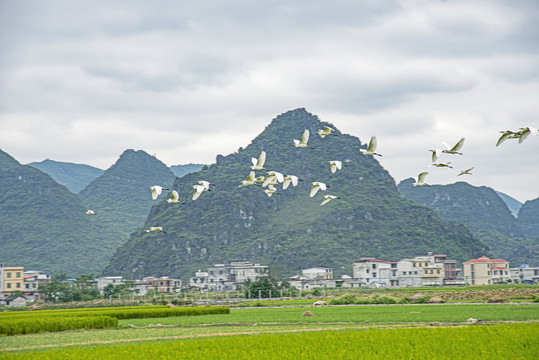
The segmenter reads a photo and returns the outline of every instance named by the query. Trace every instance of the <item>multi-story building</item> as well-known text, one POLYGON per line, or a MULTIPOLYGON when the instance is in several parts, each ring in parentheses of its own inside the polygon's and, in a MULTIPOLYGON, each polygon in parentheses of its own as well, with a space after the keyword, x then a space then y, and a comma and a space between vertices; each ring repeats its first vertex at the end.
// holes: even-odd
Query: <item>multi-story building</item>
POLYGON ((123 277, 121 276, 104 276, 106 277, 101 277, 96 279, 96 283, 97 289, 102 295, 104 292, 104 290, 107 285, 112 284, 114 287, 123 283, 123 277))
POLYGON ((399 286, 398 263, 383 260, 379 260, 372 258, 360 258, 360 260, 353 262, 353 278, 367 285, 378 286, 399 286))
POLYGON ((515 283, 521 283, 534 284, 539 283, 539 267, 530 267, 527 263, 522 265, 515 268, 510 268, 509 271, 511 281, 515 283))
POLYGON ((208 289, 218 291, 236 290, 240 286, 247 280, 255 281, 260 277, 268 275, 268 266, 253 263, 249 261, 234 261, 229 264, 216 264, 212 267, 208 268, 207 272, 198 271, 193 278, 190 278, 190 286, 196 287, 202 289, 208 289))
POLYGON ((472 259, 463 263, 463 266, 465 282, 470 285, 486 285, 498 283, 506 281, 510 279, 509 268, 509 262, 502 259, 491 259, 485 256, 483 256, 477 259, 472 259))
POLYGON ((319 280, 324 279, 329 280, 333 279, 333 269, 329 268, 321 267, 313 267, 315 268, 311 268, 303 270, 302 271, 303 276, 307 278, 308 279, 319 280))
POLYGON ((40 288, 44 285, 51 283, 51 278, 49 274, 41 271, 24 271, 24 293, 26 298, 31 301, 37 300, 41 300, 44 298, 40 292, 40 288))
POLYGON ((0 272, 1 284, 2 286, 0 290, 3 295, 9 295, 16 291, 24 292, 24 266, 7 267, 0 263, 0 272))
POLYGON ((159 293, 169 293, 178 292, 181 290, 182 282, 180 279, 172 279, 167 276, 158 278, 150 277, 144 277, 141 282, 149 284, 149 288, 158 290, 159 293))

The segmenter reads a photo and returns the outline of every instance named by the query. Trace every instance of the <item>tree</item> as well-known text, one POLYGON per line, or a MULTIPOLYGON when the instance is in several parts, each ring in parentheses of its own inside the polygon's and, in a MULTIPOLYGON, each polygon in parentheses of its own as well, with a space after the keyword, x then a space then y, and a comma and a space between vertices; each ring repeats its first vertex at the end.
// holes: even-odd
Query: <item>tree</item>
POLYGON ((257 298, 259 297, 268 298, 272 296, 276 296, 279 292, 280 288, 275 280, 268 276, 261 276, 258 280, 254 281, 248 280, 245 283, 245 288, 244 292, 246 298, 257 298))

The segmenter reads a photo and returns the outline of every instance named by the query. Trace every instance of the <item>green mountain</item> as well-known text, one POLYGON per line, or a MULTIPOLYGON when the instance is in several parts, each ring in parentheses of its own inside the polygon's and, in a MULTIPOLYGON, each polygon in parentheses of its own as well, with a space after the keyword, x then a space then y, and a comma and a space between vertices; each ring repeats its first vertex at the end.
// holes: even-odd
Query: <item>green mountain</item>
MULTIPOLYGON (((151 196, 150 186, 159 185, 165 188, 170 188, 175 177, 168 167, 159 160, 143 151, 137 151, 129 149, 124 152, 113 166, 108 169, 99 177, 90 183, 84 190, 79 193, 79 197, 87 208, 94 210, 103 222, 112 225, 111 233, 113 241, 111 245, 118 246, 128 240, 130 234, 136 229, 142 226, 152 206, 155 202, 151 196)), ((165 190, 161 196, 162 199, 169 192, 165 190)))
POLYGON ((98 177, 103 174, 103 170, 88 165, 62 162, 47 159, 40 162, 33 162, 26 165, 28 165, 38 169, 52 177, 58 183, 66 186, 71 192, 76 193, 80 192, 83 189, 91 182, 98 177))
POLYGON ((96 217, 86 215, 86 208, 77 197, 64 186, 57 183, 50 176, 31 166, 22 165, 6 153, 0 150, 0 185, 2 189, 0 196, 0 262, 11 266, 22 265, 28 268, 50 272, 63 272, 74 275, 85 273, 98 273, 110 258, 112 252, 116 246, 109 245, 107 228, 98 222, 96 217))
POLYGON ((189 163, 191 164, 179 165, 174 165, 170 167, 170 169, 174 174, 177 177, 181 177, 189 173, 200 171, 204 166, 203 164, 197 164, 189 163))
POLYGON ((460 223, 466 226, 476 237, 489 246, 494 256, 508 260, 513 264, 520 264, 524 262, 533 263, 538 262, 539 258, 529 252, 530 243, 525 239, 524 234, 506 204, 494 190, 484 186, 478 187, 462 182, 446 185, 433 185, 429 187, 416 187, 412 186, 413 179, 406 179, 398 185, 399 192, 407 199, 435 210, 443 219, 460 223))
MULTIPOLYGON (((170 275, 185 279, 193 275, 196 270, 213 264, 245 259, 281 267, 283 275, 290 275, 302 269, 315 266, 334 267, 336 275, 350 273, 352 263, 361 257, 370 256, 393 260, 433 251, 458 260, 465 260, 485 254, 487 247, 473 237, 464 226, 443 221, 434 211, 401 198, 391 177, 372 157, 363 155, 359 150, 364 147, 358 138, 335 131, 338 137, 328 136, 322 139, 315 133, 325 125, 334 127, 301 108, 278 116, 247 147, 227 156, 218 155, 215 164, 175 180, 173 187, 180 192, 180 200, 186 204, 170 204, 162 200, 150 210, 145 227, 162 226, 165 232, 147 232, 143 229, 136 230, 127 242, 117 250, 103 274, 136 278, 149 275, 170 275), (267 152, 266 169, 294 175, 302 179, 297 186, 283 190, 278 186, 278 193, 269 198, 259 186, 237 187, 250 173, 251 157, 258 157, 262 150, 267 152), (205 180, 215 184, 212 191, 205 192, 195 201, 191 200, 192 186, 199 180, 205 180), (310 131, 309 144, 315 148, 294 148, 291 140, 299 138, 306 128, 310 131), (313 181, 325 182, 329 187, 312 198, 308 194, 313 181), (334 174, 330 173, 329 160, 341 160, 346 166, 334 174), (325 193, 341 197, 323 206, 319 206, 325 193)), ((264 171, 258 171, 256 175, 265 175, 264 171)))
POLYGON ((537 199, 526 201, 519 210, 517 222, 520 226, 523 232, 527 239, 539 239, 539 197, 537 199))
POLYGON ((521 207, 522 207, 522 203, 515 199, 501 192, 497 191, 496 192, 505 203, 511 212, 514 217, 516 218, 521 207))

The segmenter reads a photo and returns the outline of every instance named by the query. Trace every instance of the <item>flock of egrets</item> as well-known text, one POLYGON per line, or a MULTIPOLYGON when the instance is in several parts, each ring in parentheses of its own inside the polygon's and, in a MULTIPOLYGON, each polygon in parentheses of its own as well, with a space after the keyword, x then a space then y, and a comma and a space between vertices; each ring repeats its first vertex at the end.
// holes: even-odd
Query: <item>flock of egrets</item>
MULTIPOLYGON (((269 170, 264 167, 266 159, 266 152, 262 151, 258 158, 252 158, 251 170, 246 180, 242 180, 239 187, 252 186, 259 186, 264 188, 263 192, 270 198, 273 194, 278 194, 276 186, 281 185, 281 189, 285 190, 291 185, 295 187, 301 179, 294 175, 286 175, 274 170, 269 170), (257 176, 255 171, 265 171, 266 175, 257 176)), ((438 161, 442 154, 457 155, 463 155, 460 151, 464 144, 465 138, 461 138, 453 147, 442 141, 446 149, 430 149, 431 154, 432 166, 439 167, 452 168, 451 163, 438 161)), ((500 131, 501 136, 496 143, 496 147, 508 139, 517 139, 520 144, 531 134, 538 135, 539 130, 531 127, 523 127, 516 131, 500 131)), ((196 200, 206 191, 211 191, 210 182, 201 180, 192 186, 194 190, 192 196, 192 201, 196 200)), ((377 142, 376 136, 372 136, 366 149, 359 149, 362 154, 370 156, 383 156, 376 152, 377 142)), ((299 140, 294 139, 292 145, 298 148, 315 148, 308 144, 309 136, 309 130, 305 130, 299 140)), ((329 186, 319 181, 312 181, 309 196, 314 197, 318 191, 325 191, 329 186)), ((335 173, 347 165, 338 160, 328 160, 330 173, 335 173)), ((413 186, 431 186, 424 181, 429 172, 423 171, 416 177, 413 186)), ((331 127, 325 126, 316 133, 322 138, 329 136, 337 136, 331 127)), ((150 187, 153 201, 157 199, 163 190, 171 190, 158 185, 150 187)), ((171 197, 166 201, 172 204, 185 204, 180 201, 178 191, 172 190, 171 197)), ((334 195, 324 195, 320 207, 339 197, 334 195)), ((162 226, 151 227, 145 232, 164 232, 162 226)), ((460 171, 457 176, 466 175, 471 175, 472 168, 460 171)), ((86 214, 95 215, 94 210, 88 210, 86 214)))

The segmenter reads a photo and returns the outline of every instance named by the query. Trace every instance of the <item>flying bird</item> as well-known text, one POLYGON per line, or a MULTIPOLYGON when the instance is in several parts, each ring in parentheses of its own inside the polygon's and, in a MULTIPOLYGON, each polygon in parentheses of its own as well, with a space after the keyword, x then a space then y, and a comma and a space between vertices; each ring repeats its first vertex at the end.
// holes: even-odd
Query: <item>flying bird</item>
POLYGON ((254 170, 265 170, 264 165, 266 158, 266 152, 264 151, 262 151, 258 158, 259 159, 252 157, 251 159, 253 166, 251 166, 251 169, 254 170))
POLYGON ((156 185, 150 187, 152 196, 153 201, 154 200, 156 200, 158 196, 162 193, 162 190, 169 190, 171 189, 161 187, 161 186, 156 185))
POLYGON ((505 130, 507 131, 500 131, 501 135, 496 144, 496 146, 498 146, 506 140, 509 139, 518 138, 520 137, 518 133, 510 130, 505 130))
POLYGON ((327 126, 324 126, 324 129, 319 129, 317 132, 320 136, 322 138, 329 135, 337 136, 337 135, 332 133, 332 131, 336 131, 332 128, 327 126))
POLYGON ((150 227, 150 229, 146 230, 147 233, 152 232, 161 232, 166 233, 166 232, 162 230, 164 229, 161 227, 150 227))
POLYGON ((426 175, 430 174, 427 172, 423 172, 421 173, 420 173, 415 181, 412 185, 415 186, 431 186, 424 182, 426 175))
POLYGON ((192 187, 195 189, 192 198, 192 200, 196 200, 205 190, 204 186, 200 185, 193 185, 192 187))
MULTIPOLYGON (((330 165, 330 169, 332 173, 334 173, 338 170, 341 170, 343 165, 342 163, 343 162, 339 161, 335 160, 336 161, 328 161, 328 162, 330 165)), ((344 165, 344 166, 348 166, 346 165, 344 165)))
POLYGON ((207 181, 205 181, 201 180, 203 181, 198 181, 196 182, 204 188, 204 191, 211 191, 210 186, 210 185, 214 185, 207 181))
POLYGON ((240 185, 238 186, 240 187, 252 185, 260 185, 256 183, 256 176, 254 171, 251 171, 248 176, 246 180, 242 180, 240 185))
POLYGON ((471 171, 475 168, 473 167, 468 169, 467 169, 460 172, 457 176, 466 175, 472 175, 471 171))
POLYGON ((427 150, 430 151, 432 154, 432 156, 431 156, 433 164, 435 162, 436 162, 442 151, 442 149, 430 149, 432 150, 427 150))
POLYGON ((451 162, 443 163, 439 162, 441 163, 434 163, 431 165, 437 167, 441 167, 454 168, 448 164, 451 164, 451 162))
POLYGON ((320 206, 322 206, 330 201, 334 199, 339 199, 341 198, 333 195, 324 195, 324 199, 321 203, 320 206))
POLYGON ((310 146, 307 144, 309 137, 309 131, 310 130, 306 129, 299 140, 294 139, 293 141, 293 145, 298 148, 309 148, 314 149, 314 147, 310 146))
POLYGON ((284 180, 284 176, 282 173, 274 171, 269 171, 262 185, 264 187, 268 185, 269 184, 276 184, 277 182, 282 183, 284 180))
POLYGON ((457 154, 462 155, 462 153, 458 152, 462 147, 464 143, 465 138, 461 138, 453 147, 450 147, 446 142, 442 141, 442 142, 446 148, 446 150, 442 150, 442 153, 453 154, 457 154))
POLYGON ((267 189, 264 190, 264 191, 268 197, 270 197, 274 194, 279 194, 276 190, 272 184, 269 184, 267 189))
POLYGON ((166 200, 169 203, 176 203, 185 204, 181 202, 179 200, 179 195, 178 191, 174 190, 172 192, 171 198, 166 200))
POLYGON ((296 176, 292 175, 286 175, 284 178, 284 180, 282 186, 283 189, 287 189, 291 183, 294 187, 298 185, 298 181, 303 181, 296 176))
POLYGON ((310 191, 310 197, 314 197, 318 190, 322 190, 325 191, 328 186, 324 183, 320 182, 312 182, 312 187, 310 191))
POLYGON ((360 149, 360 152, 364 154, 365 155, 374 155, 383 156, 380 154, 375 152, 377 147, 377 140, 376 136, 372 136, 369 142, 368 148, 366 150, 364 149, 360 149))
POLYGON ((519 144, 523 142, 530 134, 534 134, 532 135, 537 136, 539 132, 539 130, 532 127, 527 126, 527 127, 520 128, 518 132, 517 132, 519 139, 519 144))
POLYGON ((91 210, 87 210, 86 213, 88 215, 96 215, 95 211, 91 210))

